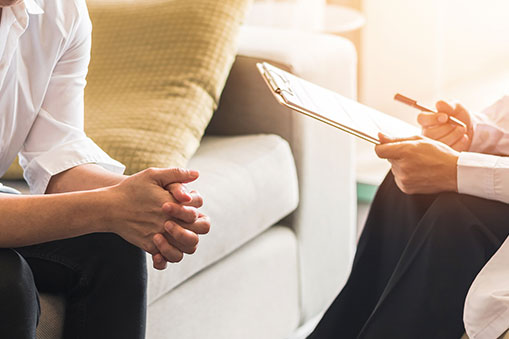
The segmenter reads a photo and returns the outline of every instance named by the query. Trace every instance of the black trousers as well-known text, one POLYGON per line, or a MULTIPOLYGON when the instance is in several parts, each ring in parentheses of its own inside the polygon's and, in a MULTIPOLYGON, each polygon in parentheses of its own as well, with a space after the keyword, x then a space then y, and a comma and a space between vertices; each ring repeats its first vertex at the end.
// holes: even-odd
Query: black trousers
POLYGON ((465 195, 450 193, 435 195, 406 195, 397 188, 392 175, 388 175, 377 193, 360 240, 350 276, 344 288, 330 307, 316 329, 309 338, 410 338, 459 339, 464 332, 462 317, 464 303, 469 287, 480 270, 501 245, 509 233, 509 205, 465 195))
POLYGON ((115 235, 103 233, 84 236, 14 249, 0 249, 0 338, 24 339, 28 338, 33 339, 40 314, 38 292, 51 293, 64 296, 66 300, 64 339, 84 338, 89 339, 114 338, 139 339, 145 337, 146 299, 146 260, 144 252, 115 235))

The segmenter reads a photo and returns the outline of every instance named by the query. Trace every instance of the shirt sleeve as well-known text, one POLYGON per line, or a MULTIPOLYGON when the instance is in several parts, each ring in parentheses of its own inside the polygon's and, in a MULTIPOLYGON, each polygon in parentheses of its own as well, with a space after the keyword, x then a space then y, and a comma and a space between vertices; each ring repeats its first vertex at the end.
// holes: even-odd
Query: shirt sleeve
POLYGON ((457 176, 458 192, 464 194, 476 196, 487 199, 500 201, 505 203, 509 203, 509 157, 504 157, 478 153, 466 152, 461 152, 459 158, 457 168, 457 176))
POLYGON ((37 194, 43 194, 52 176, 76 166, 88 163, 95 163, 112 172, 123 173, 125 166, 112 159, 91 140, 86 135, 84 131, 84 91, 90 58, 91 42, 91 31, 92 27, 86 6, 85 1, 77 1, 79 5, 78 16, 69 36, 64 52, 54 68, 42 106, 34 122, 20 153, 20 163, 24 169, 24 175, 32 193, 37 194))
POLYGON ((471 146, 469 151, 474 152, 501 155, 509 155, 509 96, 505 96, 492 105, 485 109, 482 113, 475 116, 474 130, 474 134, 471 146))
POLYGON ((457 169, 458 187, 458 192, 492 200, 502 201, 509 204, 509 158, 500 155, 509 155, 509 97, 505 96, 494 104, 486 109, 475 117, 474 137, 469 152, 462 152, 459 157, 457 169))

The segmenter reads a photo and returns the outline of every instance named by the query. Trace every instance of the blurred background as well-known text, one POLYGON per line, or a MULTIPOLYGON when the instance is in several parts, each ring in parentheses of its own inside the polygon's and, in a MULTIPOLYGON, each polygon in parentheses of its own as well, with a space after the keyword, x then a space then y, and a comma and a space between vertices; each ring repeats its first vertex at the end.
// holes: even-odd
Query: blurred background
MULTIPOLYGON (((339 34, 351 40, 356 46, 359 58, 358 101, 415 124, 418 112, 393 101, 394 94, 398 92, 414 98, 424 105, 433 106, 436 99, 459 100, 472 111, 479 111, 509 91, 509 0, 431 0, 427 1, 401 0, 257 0, 254 5, 247 23, 253 25, 266 25, 339 34)), ((388 163, 377 159, 369 143, 358 141, 357 178, 359 182, 376 186, 389 168, 388 163)))

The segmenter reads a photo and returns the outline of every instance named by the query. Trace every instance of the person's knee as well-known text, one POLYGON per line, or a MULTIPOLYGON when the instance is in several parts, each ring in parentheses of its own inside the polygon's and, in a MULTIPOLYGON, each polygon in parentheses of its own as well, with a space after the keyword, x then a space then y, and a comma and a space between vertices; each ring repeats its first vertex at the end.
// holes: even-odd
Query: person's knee
POLYGON ((141 289, 146 282, 146 255, 144 251, 126 241, 122 238, 114 234, 99 234, 93 241, 96 243, 91 245, 99 250, 95 253, 97 259, 95 263, 102 268, 97 268, 104 273, 112 276, 116 279, 122 279, 128 281, 139 282, 141 289))
POLYGON ((27 321, 31 317, 35 322, 38 316, 39 308, 37 293, 32 273, 28 264, 18 253, 10 249, 0 249, 0 305, 1 313, 7 312, 13 316, 17 315, 19 316, 21 312, 27 321))
POLYGON ((432 234, 441 238, 453 237, 458 239, 463 235, 468 236, 474 232, 478 223, 468 207, 467 201, 464 201, 474 197, 471 197, 451 192, 447 192, 439 195, 426 213, 425 222, 433 225, 432 234))
POLYGON ((32 289, 34 288, 33 275, 26 261, 16 252, 10 249, 0 249, 0 291, 2 291, 2 297, 9 297, 9 295, 18 294, 23 291, 28 287, 32 289), (8 293, 4 292, 8 291, 8 293))
POLYGON ((445 212, 451 209, 452 208, 457 208, 457 206, 461 204, 461 198, 462 198, 460 194, 452 192, 445 192, 439 194, 432 205, 432 208, 438 213, 445 212))

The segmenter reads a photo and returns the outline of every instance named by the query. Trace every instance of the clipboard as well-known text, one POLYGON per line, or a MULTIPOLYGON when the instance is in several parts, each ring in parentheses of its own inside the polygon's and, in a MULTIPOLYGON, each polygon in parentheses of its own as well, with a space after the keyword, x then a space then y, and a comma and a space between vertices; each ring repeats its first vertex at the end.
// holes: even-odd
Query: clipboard
POLYGON ((422 134, 420 129, 413 125, 347 98, 337 93, 314 84, 265 62, 257 63, 257 67, 267 85, 279 103, 286 107, 367 141, 374 144, 380 144, 377 133, 381 132, 392 137, 403 138, 422 134))

